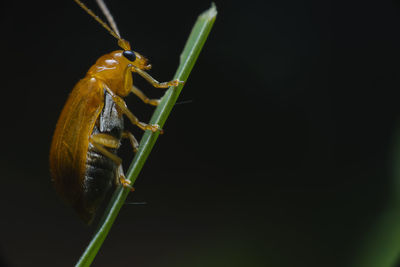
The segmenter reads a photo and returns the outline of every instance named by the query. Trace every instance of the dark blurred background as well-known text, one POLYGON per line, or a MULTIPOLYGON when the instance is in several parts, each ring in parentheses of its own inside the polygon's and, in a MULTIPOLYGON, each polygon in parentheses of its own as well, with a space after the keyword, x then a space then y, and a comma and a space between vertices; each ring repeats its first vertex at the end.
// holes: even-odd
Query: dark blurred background
MULTIPOLYGON (((136 183, 136 192, 129 195, 127 202, 146 202, 145 206, 125 204, 92 266, 396 266, 400 249, 400 172, 399 89, 400 5, 398 1, 286 1, 215 1, 219 12, 215 25, 179 100, 184 102, 176 106, 164 128, 166 132, 158 141, 136 183)), ((95 228, 84 226, 71 208, 62 203, 52 187, 48 169, 48 151, 57 119, 69 93, 99 56, 117 49, 116 40, 112 37, 72 1, 2 1, 1 6, 1 123, 1 221, 0 263, 4 266, 73 266, 88 243, 95 228)), ((197 16, 210 6, 210 1, 137 1, 107 0, 124 38, 130 41, 134 49, 149 58, 153 66, 151 74, 160 81, 170 80, 178 65, 179 56, 197 16)), ((149 121, 153 109, 131 95, 126 101, 133 112, 143 121, 149 121)), ((163 93, 135 75, 135 84, 151 97, 160 97, 163 93)), ((126 169, 133 157, 127 142, 121 152, 126 169)), ((86 0, 87 5, 100 15, 95 2, 86 0)), ((127 126, 139 138, 142 133, 134 127, 127 126)))

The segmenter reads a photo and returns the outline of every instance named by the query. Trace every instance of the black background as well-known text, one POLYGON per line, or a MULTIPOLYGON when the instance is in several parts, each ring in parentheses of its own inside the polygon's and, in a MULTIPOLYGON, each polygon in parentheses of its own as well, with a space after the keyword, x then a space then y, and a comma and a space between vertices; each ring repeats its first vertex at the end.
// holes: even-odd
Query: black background
MULTIPOLYGON (((215 1, 219 12, 215 25, 179 100, 188 102, 176 106, 164 128, 166 132, 158 141, 135 186, 137 190, 128 197, 128 202, 146 202, 146 205, 125 205, 92 266, 393 266, 400 250, 400 223, 395 152, 399 117, 400 4, 396 1, 356 2, 354 1, 215 1)), ((99 56, 117 49, 116 41, 72 1, 28 2, 7 1, 1 4, 1 149, 1 255, 4 266, 71 266, 76 262, 90 239, 95 226, 86 227, 58 197, 52 187, 48 169, 48 152, 56 121, 69 92, 99 56)), ((109 1, 109 5, 123 37, 131 42, 134 49, 149 58, 153 66, 150 74, 160 81, 171 79, 178 65, 179 56, 196 17, 211 5, 209 1, 109 1)), ((153 110, 131 95, 126 101, 133 112, 143 121, 148 121, 153 110)), ((152 97, 160 97, 162 93, 135 75, 135 84, 152 97)), ((127 142, 121 152, 126 168, 133 157, 127 142)), ((93 0, 86 4, 100 14, 93 0)), ((142 133, 134 127, 127 126, 139 137, 142 133)))

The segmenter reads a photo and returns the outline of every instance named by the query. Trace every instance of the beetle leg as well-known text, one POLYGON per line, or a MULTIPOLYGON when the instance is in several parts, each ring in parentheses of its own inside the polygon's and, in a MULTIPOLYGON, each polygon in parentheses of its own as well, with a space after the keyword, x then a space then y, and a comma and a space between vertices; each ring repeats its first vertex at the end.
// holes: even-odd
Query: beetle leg
POLYGON ((142 91, 133 85, 132 86, 132 90, 131 88, 132 93, 133 93, 141 99, 144 103, 149 104, 155 106, 156 106, 160 103, 160 99, 151 99, 146 96, 142 91))
POLYGON ((129 139, 134 151, 135 154, 138 150, 139 144, 137 140, 136 139, 133 134, 127 131, 124 131, 122 134, 122 138, 127 138, 129 139))
POLYGON ((112 136, 107 134, 102 133, 98 133, 91 136, 90 139, 91 144, 102 154, 107 157, 114 161, 117 165, 121 165, 122 161, 122 159, 113 153, 109 151, 106 147, 111 148, 115 148, 115 149, 119 147, 119 140, 112 136))
POLYGON ((156 106, 159 104, 160 100, 158 99, 151 99, 146 96, 142 91, 133 85, 132 84, 132 65, 130 64, 128 64, 124 72, 124 92, 131 92, 133 93, 141 99, 144 103, 156 106))
POLYGON ((132 124, 136 125, 143 130, 150 130, 153 132, 161 131, 159 132, 163 134, 163 130, 156 124, 147 124, 143 122, 140 122, 136 116, 127 108, 125 103, 121 98, 117 96, 116 99, 113 100, 117 102, 115 102, 122 111, 128 118, 131 122, 132 124))
MULTIPOLYGON (((124 173, 123 174, 122 162, 121 158, 106 149, 106 147, 112 148, 116 148, 115 149, 119 147, 119 140, 116 138, 110 135, 102 133, 98 133, 91 136, 90 140, 94 147, 101 153, 115 162, 118 166, 116 173, 116 183, 119 183, 133 191, 136 190, 129 184, 131 184, 130 180, 126 179, 124 173)), ((132 136, 134 139, 133 135, 132 136)), ((137 143, 136 139, 135 140, 137 143)))
POLYGON ((153 132, 161 131, 160 132, 162 135, 163 131, 157 124, 147 124, 139 121, 139 119, 128 109, 126 104, 124 100, 119 96, 115 94, 106 86, 105 87, 106 91, 111 95, 115 104, 119 107, 123 114, 125 114, 131 122, 132 124, 136 125, 143 130, 150 130, 153 132))
POLYGON ((132 70, 135 72, 136 72, 150 83, 153 87, 160 88, 167 88, 171 86, 177 86, 184 83, 183 81, 179 81, 178 79, 171 81, 167 82, 163 82, 161 83, 156 80, 146 72, 134 66, 132 66, 132 70))
POLYGON ((116 172, 116 184, 120 184, 124 187, 129 188, 132 192, 135 191, 134 187, 131 186, 131 181, 127 179, 126 178, 123 171, 122 165, 119 165, 119 166, 116 172))

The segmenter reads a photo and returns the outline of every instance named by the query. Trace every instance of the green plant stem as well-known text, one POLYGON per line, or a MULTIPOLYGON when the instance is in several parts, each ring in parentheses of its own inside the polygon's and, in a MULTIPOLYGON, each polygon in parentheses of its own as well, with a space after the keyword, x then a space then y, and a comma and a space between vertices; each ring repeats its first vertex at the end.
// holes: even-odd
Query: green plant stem
MULTIPOLYGON (((178 79, 181 81, 186 81, 206 40, 216 18, 217 13, 215 5, 212 4, 211 8, 201 14, 196 22, 180 57, 180 64, 173 79, 178 79)), ((130 191, 122 186, 118 186, 114 193, 96 232, 91 241, 79 260, 76 266, 90 266, 113 224, 126 198, 130 191)), ((127 172, 127 177, 133 185, 138 176, 159 135, 159 132, 153 133, 150 131, 146 131, 141 140, 139 148, 127 172)), ((162 128, 176 101, 183 87, 183 83, 178 86, 169 88, 163 97, 161 102, 156 109, 149 123, 160 125, 162 128)))

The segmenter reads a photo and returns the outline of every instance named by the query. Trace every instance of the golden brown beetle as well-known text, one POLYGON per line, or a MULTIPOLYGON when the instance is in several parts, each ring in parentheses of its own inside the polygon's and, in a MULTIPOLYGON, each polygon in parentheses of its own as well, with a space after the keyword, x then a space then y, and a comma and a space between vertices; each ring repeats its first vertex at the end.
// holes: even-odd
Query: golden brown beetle
POLYGON ((128 109, 123 99, 132 92, 145 102, 151 105, 158 105, 159 99, 149 99, 137 88, 133 86, 132 72, 138 73, 155 87, 162 88, 179 85, 180 81, 176 80, 169 82, 159 83, 144 71, 151 68, 146 59, 138 53, 131 50, 129 42, 121 38, 110 14, 104 12, 113 30, 82 3, 78 0, 73 0, 89 14, 93 17, 118 40, 118 45, 124 50, 118 50, 100 57, 94 65, 90 68, 85 77, 78 82, 72 91, 64 107, 57 123, 50 150, 50 169, 56 190, 64 199, 74 207, 80 217, 88 224, 93 220, 96 210, 114 181, 128 187, 130 183, 124 176, 121 164, 122 160, 116 154, 121 138, 128 138, 136 152, 138 143, 133 135, 124 129, 123 120, 123 114, 134 124, 144 130, 160 131, 159 125, 150 125, 139 121, 128 109))

